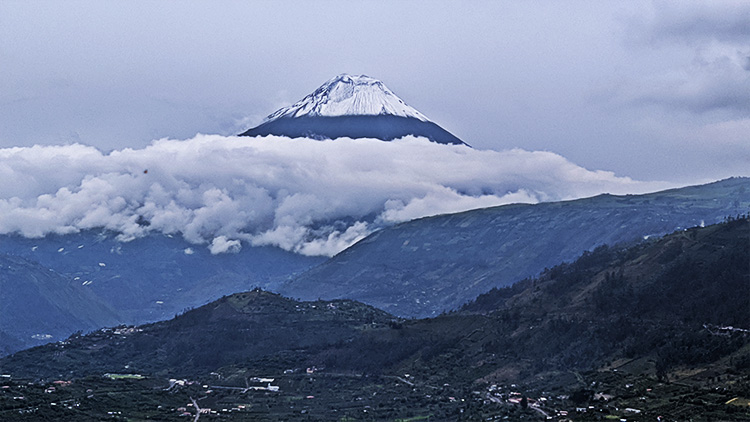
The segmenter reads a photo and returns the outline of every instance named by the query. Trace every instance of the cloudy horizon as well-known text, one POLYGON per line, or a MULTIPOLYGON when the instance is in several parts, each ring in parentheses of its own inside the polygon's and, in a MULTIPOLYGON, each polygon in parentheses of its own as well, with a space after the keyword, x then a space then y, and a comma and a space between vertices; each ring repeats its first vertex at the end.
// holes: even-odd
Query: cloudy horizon
POLYGON ((17 147, 0 150, 0 234, 18 234, 28 237, 73 233, 99 227, 119 233, 120 240, 126 241, 153 233, 176 234, 195 244, 205 244, 212 253, 235 252, 244 245, 270 245, 305 255, 334 255, 379 228, 421 217, 513 203, 531 203, 579 198, 606 192, 616 194, 648 192, 671 186, 663 182, 642 182, 603 171, 589 171, 554 153, 516 149, 501 152, 473 149, 465 145, 440 145, 423 138, 406 137, 389 142, 372 139, 341 139, 324 141, 278 137, 225 137, 217 135, 201 135, 185 140, 161 139, 142 149, 127 148, 106 153, 85 145, 17 147))
POLYGON ((20 232, 30 236, 101 226, 116 229, 127 239, 153 230, 180 234, 217 252, 232 251, 244 244, 270 244, 301 253, 331 255, 382 225, 419 217, 507 203, 570 199, 604 192, 632 194, 750 174, 750 3, 740 1, 526 2, 379 1, 189 2, 103 2, 0 1, 0 209, 0 233, 20 232), (414 138, 383 145, 364 139, 317 143, 269 137, 252 140, 234 137, 278 109, 298 101, 332 77, 342 73, 365 74, 380 80, 411 106, 470 145, 474 149, 427 148, 414 138), (429 166, 421 160, 405 161, 396 154, 435 159, 429 166), (317 187, 299 178, 300 173, 317 182, 317 187))
POLYGON ((294 103, 338 73, 365 74, 381 80, 409 104, 475 148, 501 151, 516 148, 554 152, 585 168, 612 171, 621 176, 686 184, 750 175, 750 3, 739 1, 528 2, 455 2, 450 1, 274 2, 101 2, 82 0, 67 2, 45 1, 0 1, 0 147, 81 143, 106 151, 144 147, 159 138, 189 139, 199 133, 233 135, 246 130, 277 109, 294 103))

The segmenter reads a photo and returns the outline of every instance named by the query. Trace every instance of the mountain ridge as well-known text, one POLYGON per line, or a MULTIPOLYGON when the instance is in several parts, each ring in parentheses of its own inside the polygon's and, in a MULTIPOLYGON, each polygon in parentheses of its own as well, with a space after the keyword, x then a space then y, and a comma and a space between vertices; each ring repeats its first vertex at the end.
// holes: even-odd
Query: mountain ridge
POLYGON ((397 320, 387 313, 352 300, 301 302, 259 290, 231 295, 167 321, 129 329, 104 330, 16 353, 0 360, 1 370, 23 377, 75 377, 115 371, 123 365, 146 374, 194 376, 221 368, 230 372, 244 366, 278 371, 303 364, 368 374, 387 372, 418 374, 439 385, 448 380, 473 385, 477 382, 537 382, 572 371, 596 370, 620 359, 644 361, 640 374, 650 377, 677 377, 699 385, 718 367, 734 367, 738 377, 747 372, 750 355, 744 335, 716 336, 705 324, 734 325, 741 331, 749 328, 740 325, 750 305, 742 300, 750 293, 750 275, 745 271, 750 263, 750 220, 745 216, 739 219, 678 232, 626 248, 606 246, 582 255, 574 262, 553 267, 539 277, 481 295, 458 311, 422 320, 397 320), (201 342, 193 341, 200 332, 201 342))
POLYGON ((424 218, 399 224, 376 232, 339 254, 282 285, 279 291, 283 294, 304 299, 319 298, 347 298, 359 300, 400 316, 413 317, 433 316, 458 307, 482 293, 527 277, 535 276, 547 267, 575 259, 583 252, 604 244, 611 245, 668 233, 676 229, 720 222, 726 217, 746 213, 750 206, 750 178, 734 178, 708 184, 674 189, 642 195, 605 195, 569 201, 533 204, 515 204, 424 218))

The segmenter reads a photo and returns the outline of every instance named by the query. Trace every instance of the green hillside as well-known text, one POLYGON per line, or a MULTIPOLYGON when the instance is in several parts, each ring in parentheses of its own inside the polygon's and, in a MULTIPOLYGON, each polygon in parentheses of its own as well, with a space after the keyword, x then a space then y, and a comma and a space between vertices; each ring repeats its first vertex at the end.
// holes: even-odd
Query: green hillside
POLYGON ((359 300, 399 316, 410 317, 434 316, 456 308, 493 288, 506 286, 524 278, 536 276, 546 268, 575 259, 583 253, 599 246, 641 241, 645 237, 657 237, 679 229, 717 223, 728 217, 747 213, 750 208, 750 178, 735 178, 699 186, 688 187, 643 195, 603 195, 579 200, 531 205, 516 204, 420 219, 378 231, 324 263, 291 280, 279 289, 282 294, 307 300, 343 298, 359 300))
MULTIPOLYGON (((687 229, 630 247, 600 247, 572 263, 556 266, 536 277, 481 295, 458 311, 425 320, 398 320, 379 310, 351 301, 299 302, 259 290, 228 296, 169 321, 144 326, 106 330, 25 351, 0 360, 0 373, 33 379, 71 379, 82 386, 118 383, 123 399, 109 406, 132 416, 143 400, 174 407, 173 412, 155 410, 148 415, 177 418, 175 402, 198 396, 207 407, 228 406, 239 410, 226 416, 233 420, 352 420, 411 420, 429 417, 435 420, 484 420, 488 418, 544 419, 548 416, 574 416, 572 420, 652 420, 663 414, 670 420, 746 420, 750 414, 745 403, 750 394, 750 327, 746 326, 750 305, 750 223, 745 217, 707 227, 687 229), (269 375, 280 389, 278 393, 250 393, 248 379, 269 375), (84 378, 106 373, 139 375, 151 381, 84 378), (174 390, 165 379, 173 376, 197 381, 174 390), (524 407, 519 400, 524 397, 535 406, 524 407)), ((87 417, 103 409, 100 395, 81 401, 91 404, 87 417)))

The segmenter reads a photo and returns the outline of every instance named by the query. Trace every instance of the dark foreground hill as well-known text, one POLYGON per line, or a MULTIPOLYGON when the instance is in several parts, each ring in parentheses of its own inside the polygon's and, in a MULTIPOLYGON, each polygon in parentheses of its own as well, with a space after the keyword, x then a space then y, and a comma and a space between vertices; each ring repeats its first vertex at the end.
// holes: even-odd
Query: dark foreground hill
POLYGON ((518 280, 536 275, 546 268, 576 259, 582 252, 601 246, 641 240, 645 237, 662 235, 683 228, 716 223, 727 217, 746 213, 750 207, 750 178, 736 178, 699 186, 695 186, 643 195, 612 196, 604 195, 572 201, 526 205, 510 205, 420 219, 378 231, 324 263, 283 285, 280 290, 282 294, 307 300, 342 298, 359 300, 400 316, 413 317, 431 316, 453 309, 493 288, 506 286, 518 280))
POLYGON ((329 348, 355 338, 362 330, 386 324, 393 318, 384 312, 360 303, 346 300, 326 302, 297 302, 260 289, 228 296, 180 315, 171 320, 142 326, 136 328, 123 326, 113 329, 105 328, 86 335, 76 335, 64 341, 25 351, 7 358, 2 370, 34 377, 77 377, 97 373, 121 371, 126 366, 132 371, 154 374, 193 375, 210 372, 220 367, 245 361, 249 359, 262 361, 288 358, 293 360, 284 365, 295 365, 294 357, 329 348), (25 369, 16 372, 15 364, 21 364, 25 369))
MULTIPOLYGON (((318 419, 336 418, 336 406, 359 399, 358 408, 385 415, 398 414, 399 396, 408 397, 410 409, 427 409, 440 420, 459 420, 460 409, 481 418, 515 414, 508 404, 511 382, 531 391, 564 391, 571 398, 549 398, 538 408, 548 415, 553 409, 591 405, 604 415, 623 415, 626 407, 643 413, 627 420, 654 420, 657 415, 673 415, 672 421, 698 414, 697 420, 744 420, 746 408, 723 404, 750 397, 750 329, 747 325, 750 304, 750 222, 743 218, 703 228, 697 227, 627 248, 601 247, 570 264, 559 265, 534 278, 484 294, 458 311, 427 320, 397 320, 374 308, 349 301, 298 302, 260 291, 232 295, 171 320, 142 327, 105 330, 17 353, 0 361, 0 372, 15 376, 72 379, 86 374, 129 373, 152 376, 180 376, 233 388, 222 401, 266 403, 262 414, 288 415, 287 420, 307 417, 298 409, 316 409, 318 419), (291 395, 282 400, 240 394, 251 375, 278 378, 291 395), (332 401, 317 407, 296 401, 313 389, 317 398, 332 401), (318 375, 304 374, 305 368, 326 368, 318 375), (494 385, 509 389, 499 396, 494 385), (594 400, 596 392, 610 398, 594 400), (467 400, 465 405, 455 399, 457 395, 467 400)), ((542 415, 532 411, 516 415, 531 418, 542 415)), ((577 420, 597 420, 595 415, 583 415, 577 420)))

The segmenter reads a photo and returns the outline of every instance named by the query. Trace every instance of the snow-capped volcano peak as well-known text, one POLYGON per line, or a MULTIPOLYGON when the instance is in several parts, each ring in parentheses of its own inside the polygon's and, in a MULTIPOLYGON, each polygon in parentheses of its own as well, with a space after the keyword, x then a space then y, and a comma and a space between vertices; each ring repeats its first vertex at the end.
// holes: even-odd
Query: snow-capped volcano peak
POLYGON ((267 122, 284 117, 298 117, 307 116, 312 117, 367 116, 388 115, 418 119, 425 122, 429 121, 425 116, 415 109, 409 106, 389 89, 379 80, 363 75, 357 75, 341 74, 323 84, 315 91, 293 105, 281 109, 268 116, 263 122, 267 122))
POLYGON ((367 76, 342 74, 325 83, 312 93, 293 105, 279 110, 270 115, 259 125, 240 134, 240 136, 283 136, 291 138, 329 139, 348 138, 372 138, 388 141, 407 136, 422 137, 441 144, 466 145, 463 141, 441 127, 407 104, 397 96, 380 81, 367 76))

